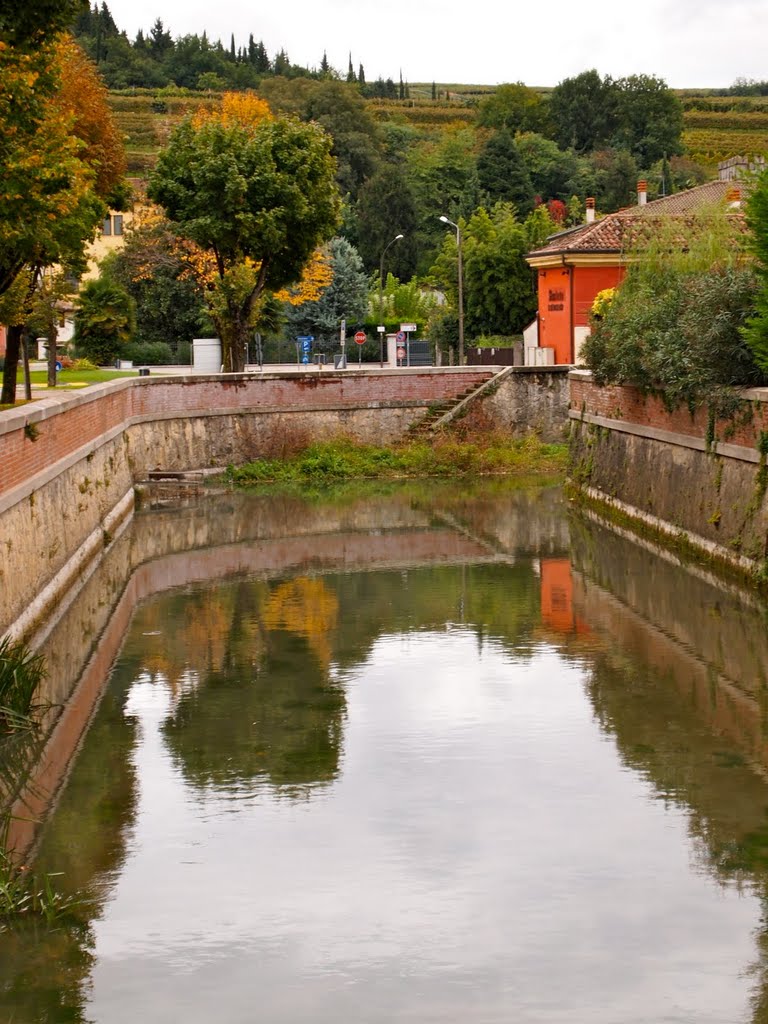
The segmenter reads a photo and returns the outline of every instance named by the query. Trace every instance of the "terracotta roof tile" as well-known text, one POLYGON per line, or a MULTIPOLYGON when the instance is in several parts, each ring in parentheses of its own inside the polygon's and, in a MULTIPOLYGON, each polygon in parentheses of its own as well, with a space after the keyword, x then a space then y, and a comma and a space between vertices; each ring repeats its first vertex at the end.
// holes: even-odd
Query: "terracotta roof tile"
POLYGON ((711 203, 722 202, 734 186, 734 182, 718 180, 678 193, 652 201, 642 206, 633 206, 608 215, 590 224, 585 224, 550 237, 545 245, 527 255, 531 257, 538 257, 571 253, 603 253, 620 252, 629 247, 645 219, 657 216, 683 216, 711 203))

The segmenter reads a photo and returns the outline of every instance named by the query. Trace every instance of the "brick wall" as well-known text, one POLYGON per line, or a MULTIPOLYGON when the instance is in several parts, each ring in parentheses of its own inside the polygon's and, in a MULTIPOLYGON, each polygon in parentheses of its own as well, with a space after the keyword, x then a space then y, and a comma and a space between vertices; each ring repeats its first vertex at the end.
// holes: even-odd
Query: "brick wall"
MULTIPOLYGON (((645 396, 635 388, 623 386, 598 387, 587 373, 577 371, 570 374, 570 410, 579 415, 583 412, 589 415, 650 427, 703 440, 707 438, 709 427, 709 414, 706 406, 699 408, 692 414, 685 405, 671 411, 664 406, 661 399, 654 396, 645 396)), ((715 436, 719 441, 753 449, 757 447, 761 432, 768 432, 768 389, 750 389, 742 392, 743 399, 741 407, 733 418, 717 420, 714 426, 715 436)))

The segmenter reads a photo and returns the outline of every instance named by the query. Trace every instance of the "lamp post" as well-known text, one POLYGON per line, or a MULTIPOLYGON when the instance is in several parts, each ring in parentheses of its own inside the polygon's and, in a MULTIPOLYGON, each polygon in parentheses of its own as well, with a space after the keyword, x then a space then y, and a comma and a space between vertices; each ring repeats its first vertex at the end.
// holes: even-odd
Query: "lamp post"
MULTIPOLYGON (((404 234, 398 234, 386 245, 381 255, 380 262, 379 295, 379 310, 380 318, 383 319, 383 311, 384 259, 387 252, 391 246, 403 238, 404 234)), ((380 350, 380 368, 383 367, 383 349, 384 331, 379 330, 380 350)))
POLYGON ((442 214, 438 220, 455 228, 456 233, 458 264, 458 315, 459 337, 459 365, 462 366, 464 362, 464 316, 463 293, 463 269, 461 235, 460 226, 442 214))

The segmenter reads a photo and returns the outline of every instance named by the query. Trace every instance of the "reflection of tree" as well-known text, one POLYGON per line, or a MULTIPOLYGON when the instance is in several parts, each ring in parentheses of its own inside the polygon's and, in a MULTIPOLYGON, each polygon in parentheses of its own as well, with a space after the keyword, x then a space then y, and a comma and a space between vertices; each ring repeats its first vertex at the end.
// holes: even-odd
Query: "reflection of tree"
MULTIPOLYGON (((698 864, 720 882, 754 883, 768 909, 768 827, 765 780, 751 768, 742 755, 726 745, 713 728, 708 708, 697 707, 702 695, 690 686, 689 672, 682 679, 678 670, 662 674, 656 666, 644 665, 636 651, 631 657, 623 655, 620 648, 596 651, 587 690, 600 725, 615 737, 621 758, 633 770, 647 778, 660 798, 687 809, 698 864)), ((758 961, 754 967, 753 1022, 763 1024, 768 1018, 768 931, 757 935, 758 961)))
POLYGON ((39 876, 55 871, 54 886, 59 892, 81 896, 84 900, 71 915, 49 927, 41 921, 27 921, 0 935, 0 1020, 82 1023, 87 980, 93 967, 92 938, 87 921, 98 914, 108 894, 109 885, 123 864, 127 837, 136 806, 136 783, 131 757, 136 741, 134 720, 124 715, 125 690, 135 677, 118 661, 108 689, 97 710, 72 773, 58 800, 55 816, 44 831, 34 869, 39 876))
POLYGON ((51 929, 41 922, 27 922, 2 935, 2 959, 0 963, 0 1012, 3 1020, 25 1022, 66 1022, 70 1024, 84 1024, 83 993, 85 982, 93 966, 94 959, 85 925, 65 923, 51 929))
POLYGON ((268 630, 284 629, 305 638, 323 667, 327 667, 331 658, 329 630, 336 626, 338 617, 338 598, 321 580, 300 577, 279 585, 270 595, 263 612, 264 625, 268 630))
POLYGON ((328 681, 327 667, 330 656, 328 634, 336 622, 337 599, 322 581, 301 578, 267 587, 249 580, 196 595, 198 606, 210 601, 218 615, 204 614, 198 637, 187 618, 185 664, 196 669, 200 683, 183 693, 164 728, 168 745, 186 777, 195 785, 231 788, 262 777, 275 786, 304 787, 333 779, 338 770, 345 702, 343 690, 328 681))

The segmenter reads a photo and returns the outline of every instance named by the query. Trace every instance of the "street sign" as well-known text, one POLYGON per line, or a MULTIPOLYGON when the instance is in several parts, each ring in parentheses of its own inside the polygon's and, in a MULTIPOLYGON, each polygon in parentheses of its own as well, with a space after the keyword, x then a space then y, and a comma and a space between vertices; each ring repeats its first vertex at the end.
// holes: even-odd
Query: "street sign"
POLYGON ((359 345, 363 345, 367 340, 366 335, 364 331, 357 331, 354 336, 355 343, 359 345))
POLYGON ((418 326, 414 323, 401 323, 400 328, 400 332, 411 333, 416 332, 418 326))
POLYGON ((406 351, 404 347, 398 347, 396 353, 398 361, 405 359, 406 351))
POLYGON ((396 337, 396 341, 399 343, 406 341, 406 336, 405 332, 401 330, 401 331, 397 332, 396 337))

